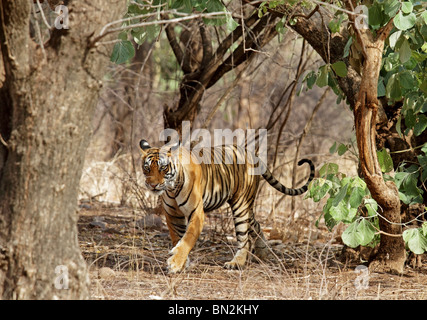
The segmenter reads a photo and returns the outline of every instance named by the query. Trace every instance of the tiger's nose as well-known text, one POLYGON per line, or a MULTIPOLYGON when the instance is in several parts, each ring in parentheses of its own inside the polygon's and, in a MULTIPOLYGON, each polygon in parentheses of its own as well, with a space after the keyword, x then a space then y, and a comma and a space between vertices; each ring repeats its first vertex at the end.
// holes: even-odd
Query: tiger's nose
POLYGON ((156 189, 156 187, 160 184, 156 183, 148 183, 148 184, 152 189, 156 189))

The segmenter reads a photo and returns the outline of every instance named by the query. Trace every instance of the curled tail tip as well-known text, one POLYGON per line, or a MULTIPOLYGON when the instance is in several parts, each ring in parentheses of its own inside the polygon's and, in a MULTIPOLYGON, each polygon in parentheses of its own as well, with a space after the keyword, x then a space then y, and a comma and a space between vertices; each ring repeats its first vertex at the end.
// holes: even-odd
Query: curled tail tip
POLYGON ((299 160, 298 162, 298 166, 300 166, 304 164, 304 163, 308 163, 310 166, 314 166, 313 162, 309 159, 304 158, 304 159, 299 160))

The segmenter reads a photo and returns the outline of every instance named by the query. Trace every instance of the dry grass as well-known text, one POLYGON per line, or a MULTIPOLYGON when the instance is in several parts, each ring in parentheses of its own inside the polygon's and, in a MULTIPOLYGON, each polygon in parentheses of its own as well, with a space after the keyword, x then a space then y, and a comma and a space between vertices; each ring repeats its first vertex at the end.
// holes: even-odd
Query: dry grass
POLYGON ((167 274, 166 265, 170 243, 166 228, 140 228, 136 222, 143 216, 129 208, 93 205, 81 210, 79 224, 81 248, 90 268, 92 299, 238 299, 266 299, 270 300, 295 299, 425 299, 427 290, 427 268, 423 267, 415 270, 407 267, 403 275, 369 274, 369 287, 359 290, 354 282, 359 275, 354 270, 361 261, 355 261, 345 264, 338 259, 342 246, 336 242, 332 234, 324 233, 314 241, 309 241, 315 230, 309 230, 304 241, 300 243, 284 243, 280 240, 271 240, 271 256, 268 261, 253 261, 242 270, 227 271, 223 267, 224 262, 231 259, 236 245, 233 239, 231 230, 227 230, 227 219, 223 220, 221 228, 218 216, 212 216, 207 223, 200 239, 190 255, 192 264, 185 272, 174 275, 167 274), (94 217, 103 217, 104 229, 93 225, 94 217))

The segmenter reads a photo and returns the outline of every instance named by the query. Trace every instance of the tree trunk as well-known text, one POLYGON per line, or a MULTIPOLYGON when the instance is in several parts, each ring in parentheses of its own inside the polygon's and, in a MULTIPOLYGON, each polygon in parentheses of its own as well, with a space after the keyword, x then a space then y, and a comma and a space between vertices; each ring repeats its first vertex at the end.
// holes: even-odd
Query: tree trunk
POLYGON ((80 299, 89 297, 88 278, 85 262, 81 255, 77 238, 77 196, 84 158, 91 131, 91 121, 111 47, 95 46, 91 40, 107 22, 120 18, 126 1, 68 1, 69 29, 57 29, 52 27, 49 40, 40 46, 30 36, 31 11, 32 1, 24 0, 3 0, 0 4, 0 32, 1 50, 5 71, 5 80, 0 91, 0 113, 2 118, 0 132, 5 141, 0 150, 4 162, 0 162, 0 296, 4 299, 80 299))
POLYGON ((376 151, 376 127, 379 102, 377 98, 377 89, 384 43, 393 25, 391 20, 385 27, 377 32, 376 36, 369 30, 364 29, 356 30, 357 39, 362 48, 364 59, 361 83, 354 110, 355 125, 357 142, 359 151, 360 169, 373 199, 378 203, 380 212, 379 225, 381 232, 380 246, 376 255, 370 265, 370 270, 402 273, 406 257, 405 246, 403 241, 400 214, 401 205, 396 185, 392 181, 384 182, 376 151))

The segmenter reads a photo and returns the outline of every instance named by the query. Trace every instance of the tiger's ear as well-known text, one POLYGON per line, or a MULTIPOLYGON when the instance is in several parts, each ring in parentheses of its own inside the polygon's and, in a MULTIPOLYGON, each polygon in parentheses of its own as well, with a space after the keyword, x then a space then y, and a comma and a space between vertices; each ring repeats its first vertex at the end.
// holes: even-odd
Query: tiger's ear
POLYGON ((177 150, 180 146, 181 145, 179 140, 174 143, 175 144, 170 145, 170 152, 173 152, 177 150))
POLYGON ((141 150, 143 154, 145 154, 147 149, 150 149, 151 147, 147 141, 143 139, 141 141, 140 139, 139 145, 141 150))
POLYGON ((170 156, 176 152, 179 148, 180 146, 180 142, 178 139, 173 142, 170 141, 165 144, 165 145, 161 147, 162 152, 163 152, 169 156, 170 156))

